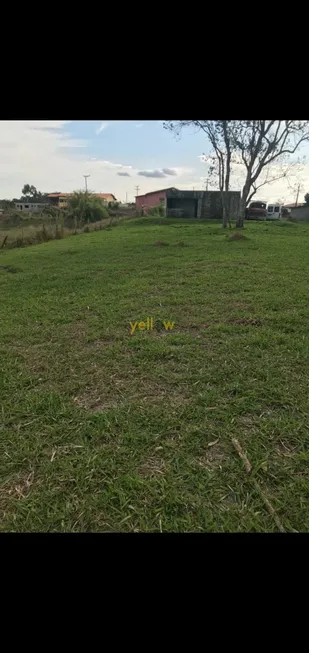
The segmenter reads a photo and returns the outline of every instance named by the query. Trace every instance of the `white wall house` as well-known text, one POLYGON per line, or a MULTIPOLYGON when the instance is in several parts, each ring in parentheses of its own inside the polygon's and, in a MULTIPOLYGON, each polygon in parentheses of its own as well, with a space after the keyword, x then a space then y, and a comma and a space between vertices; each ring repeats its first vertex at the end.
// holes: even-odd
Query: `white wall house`
POLYGON ((50 205, 46 203, 25 202, 15 202, 15 208, 18 210, 26 212, 39 212, 44 208, 50 205))

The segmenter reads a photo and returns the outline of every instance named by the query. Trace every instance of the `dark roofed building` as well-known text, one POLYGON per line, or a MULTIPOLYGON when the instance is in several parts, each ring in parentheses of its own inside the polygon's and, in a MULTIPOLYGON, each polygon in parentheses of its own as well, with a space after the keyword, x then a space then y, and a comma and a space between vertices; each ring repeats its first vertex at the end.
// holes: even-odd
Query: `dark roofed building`
MULTIPOLYGON (((166 192, 166 217, 179 217, 209 219, 222 219, 222 208, 221 195, 220 191, 182 191, 175 189, 168 189, 166 192)), ((237 218, 239 213, 241 195, 240 191, 228 191, 227 194, 231 220, 237 218)))
MULTIPOLYGON (((222 210, 221 195, 220 191, 204 191, 180 190, 174 187, 170 187, 163 189, 147 193, 136 197, 136 209, 143 213, 147 213, 147 209, 163 204, 166 208, 166 217, 172 217, 201 218, 207 219, 216 218, 222 219, 222 210)), ((239 214, 241 191, 228 191, 228 199, 230 210, 230 218, 237 218, 239 214)))

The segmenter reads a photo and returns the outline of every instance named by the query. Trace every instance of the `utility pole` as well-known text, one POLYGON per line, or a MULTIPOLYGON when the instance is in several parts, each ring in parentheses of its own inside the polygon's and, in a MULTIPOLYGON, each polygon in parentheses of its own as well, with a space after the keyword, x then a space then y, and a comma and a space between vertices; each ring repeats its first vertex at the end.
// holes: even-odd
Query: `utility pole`
POLYGON ((126 205, 128 202, 128 194, 126 191, 126 205))
POLYGON ((135 186, 136 194, 136 196, 138 196, 139 186, 135 186))
POLYGON ((296 208, 298 204, 298 200, 300 188, 300 184, 298 184, 298 186, 296 198, 296 204, 295 202, 296 208))
POLYGON ((87 175, 83 175, 83 176, 85 179, 85 190, 87 193, 87 178, 91 176, 89 174, 87 175))
POLYGON ((206 179, 205 186, 205 190, 208 191, 208 179, 206 179))

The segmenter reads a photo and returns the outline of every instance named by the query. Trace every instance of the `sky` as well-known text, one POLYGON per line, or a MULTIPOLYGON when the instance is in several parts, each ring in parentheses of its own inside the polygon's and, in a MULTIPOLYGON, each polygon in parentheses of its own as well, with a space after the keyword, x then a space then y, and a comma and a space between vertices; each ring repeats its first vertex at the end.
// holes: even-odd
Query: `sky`
MULTIPOLYGON (((0 199, 19 198, 24 184, 34 185, 40 192, 69 192, 84 188, 84 175, 88 175, 88 189, 97 192, 113 193, 119 201, 134 202, 137 187, 140 195, 153 190, 171 187, 200 190, 204 189, 207 170, 202 155, 211 153, 204 134, 190 128, 183 130, 181 137, 177 138, 163 127, 163 121, 154 120, 104 121, 88 121, 42 120, 38 121, 0 121, 0 199)), ((297 183, 301 184, 299 201, 303 201, 304 192, 309 192, 309 165, 307 164, 295 175, 290 176, 289 181, 281 180, 263 188, 254 198, 274 202, 280 199, 286 202, 294 202, 297 183)), ((232 190, 241 190, 242 172, 232 176, 232 190)), ((301 154, 309 154, 309 148, 302 150, 301 154)), ((208 189, 217 189, 215 184, 208 189)))

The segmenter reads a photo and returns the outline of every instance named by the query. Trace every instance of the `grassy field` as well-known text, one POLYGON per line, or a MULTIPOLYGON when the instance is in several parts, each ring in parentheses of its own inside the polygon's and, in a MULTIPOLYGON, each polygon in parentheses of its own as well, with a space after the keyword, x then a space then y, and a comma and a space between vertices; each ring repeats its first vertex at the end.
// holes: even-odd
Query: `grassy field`
POLYGON ((229 240, 231 232, 223 231, 218 223, 141 219, 124 222, 115 228, 0 253, 0 322, 1 364, 0 395, 2 410, 0 427, 1 459, 0 524, 1 531, 257 531, 270 532, 279 530, 257 487, 261 488, 286 531, 309 531, 309 425, 308 421, 309 325, 308 287, 309 273, 309 225, 247 223, 244 240, 229 240), (130 322, 142 321, 153 316, 155 329, 131 332, 130 322), (236 438, 253 467, 249 474, 231 439, 236 438), (161 319, 176 322, 173 331, 162 328, 161 319))

